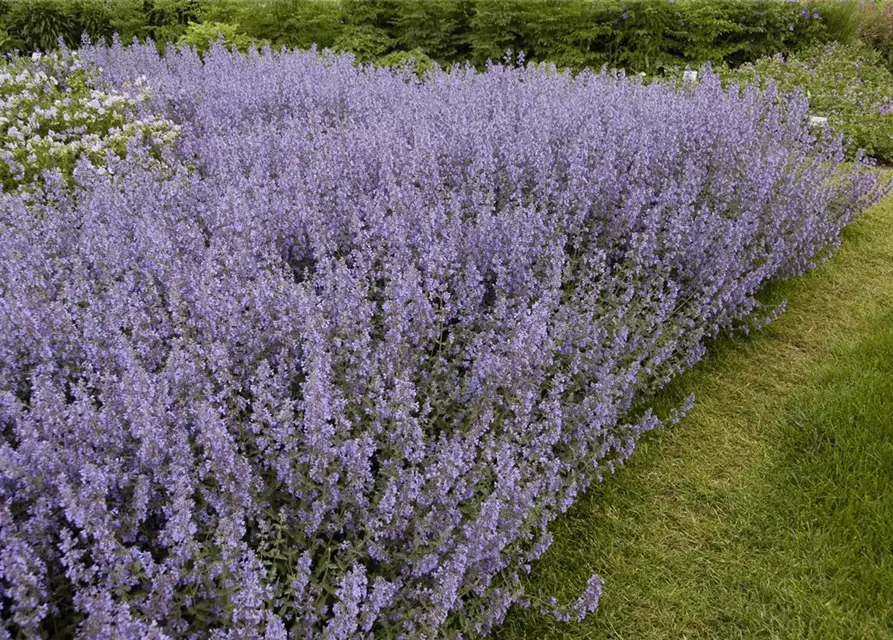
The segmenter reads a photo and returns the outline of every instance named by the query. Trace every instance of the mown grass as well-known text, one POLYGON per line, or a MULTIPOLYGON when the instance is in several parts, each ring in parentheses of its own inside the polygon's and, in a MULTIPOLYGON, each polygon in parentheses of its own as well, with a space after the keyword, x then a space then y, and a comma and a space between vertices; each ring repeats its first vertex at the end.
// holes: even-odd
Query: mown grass
POLYGON ((572 602, 593 571, 607 580, 599 611, 581 623, 562 624, 516 607, 495 636, 501 640, 560 638, 674 639, 717 638, 893 638, 893 195, 847 229, 843 247, 831 261, 800 278, 774 285, 764 294, 767 303, 788 300, 788 311, 768 328, 751 336, 721 340, 702 364, 668 388, 659 401, 667 407, 695 391, 697 408, 679 425, 645 438, 626 468, 590 492, 553 525, 554 545, 534 569, 527 586, 532 594, 572 602))

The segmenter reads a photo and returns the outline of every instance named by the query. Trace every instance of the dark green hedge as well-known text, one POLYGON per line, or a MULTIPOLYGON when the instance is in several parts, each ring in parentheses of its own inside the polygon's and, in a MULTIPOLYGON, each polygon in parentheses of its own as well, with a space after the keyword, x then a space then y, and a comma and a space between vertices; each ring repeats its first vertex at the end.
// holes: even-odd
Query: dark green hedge
POLYGON ((0 46, 25 52, 53 47, 58 38, 75 45, 83 32, 95 39, 119 32, 123 40, 150 37, 161 43, 178 41, 188 31, 190 22, 225 23, 245 36, 277 46, 308 47, 312 44, 355 52, 360 60, 371 61, 403 51, 420 51, 442 65, 469 60, 476 65, 504 57, 506 51, 524 52, 528 60, 548 60, 574 69, 607 66, 654 73, 666 68, 712 62, 734 66, 780 51, 792 51, 837 38, 835 31, 842 5, 853 15, 859 4, 845 0, 633 0, 244 0, 0 0, 0 46))

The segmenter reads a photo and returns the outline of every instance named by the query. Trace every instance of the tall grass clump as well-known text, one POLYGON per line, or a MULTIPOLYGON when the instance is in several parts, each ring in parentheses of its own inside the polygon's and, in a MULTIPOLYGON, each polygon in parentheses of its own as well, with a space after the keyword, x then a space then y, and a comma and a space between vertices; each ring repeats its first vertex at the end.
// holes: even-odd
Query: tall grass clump
POLYGON ((161 58, 152 43, 127 48, 84 47, 79 54, 109 91, 142 82, 149 98, 140 107, 180 127, 165 165, 143 161, 138 144, 96 166, 82 155, 72 170, 72 187, 51 171, 34 194, 0 193, 0 610, 7 635, 94 638, 420 638, 485 636, 514 602, 565 618, 585 616, 597 606, 602 580, 593 575, 575 603, 531 602, 518 579, 550 544, 548 524, 633 452, 638 435, 678 416, 655 416, 648 408, 649 395, 703 356, 706 342, 723 330, 755 327, 777 310, 759 308, 754 296, 764 282, 798 274, 829 255, 844 225, 880 195, 876 174, 861 164, 845 165, 842 140, 807 126, 807 103, 757 89, 725 90, 714 75, 681 90, 605 74, 564 75, 543 66, 436 69, 421 79, 410 69, 357 68, 352 57, 252 50, 246 58, 217 43, 203 57, 185 47, 161 58))
POLYGON ((889 69, 893 72, 893 1, 889 0, 878 1, 863 3, 862 9, 863 13, 858 32, 859 38, 865 43, 880 53, 889 69))
POLYGON ((813 0, 806 3, 806 11, 811 10, 817 14, 827 29, 829 40, 844 44, 850 44, 859 38, 860 27, 866 18, 867 4, 864 0, 813 0))

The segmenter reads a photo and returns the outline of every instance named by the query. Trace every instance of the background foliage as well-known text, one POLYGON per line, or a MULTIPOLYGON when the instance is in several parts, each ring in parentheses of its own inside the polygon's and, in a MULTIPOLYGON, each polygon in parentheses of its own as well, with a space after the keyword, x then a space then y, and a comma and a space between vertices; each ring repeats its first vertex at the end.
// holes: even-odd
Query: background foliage
POLYGON ((852 139, 852 148, 863 148, 868 154, 888 162, 893 162, 893 75, 881 62, 881 55, 861 44, 846 45, 833 43, 813 48, 786 59, 780 55, 764 58, 755 63, 743 65, 728 76, 746 85, 758 77, 765 83, 770 79, 784 92, 799 88, 809 97, 811 110, 816 115, 828 117, 830 124, 852 139))
POLYGON ((448 64, 469 60, 480 67, 489 59, 501 60, 508 49, 535 60, 547 60, 575 69, 606 66, 653 74, 674 66, 698 66, 707 61, 734 66, 782 51, 795 51, 823 41, 851 41, 862 28, 867 37, 889 43, 890 8, 852 0, 821 0, 809 2, 778 0, 425 0, 123 0, 7 0, 0 3, 0 45, 7 50, 18 48, 25 52, 53 48, 60 37, 67 44, 77 43, 84 33, 94 40, 119 32, 123 41, 150 38, 161 44, 226 32, 228 41, 239 36, 280 46, 307 48, 314 44, 354 53, 364 63, 415 49, 437 63, 448 64), (209 23, 204 27, 191 27, 191 23, 209 23), (886 24, 876 16, 887 16, 886 24))

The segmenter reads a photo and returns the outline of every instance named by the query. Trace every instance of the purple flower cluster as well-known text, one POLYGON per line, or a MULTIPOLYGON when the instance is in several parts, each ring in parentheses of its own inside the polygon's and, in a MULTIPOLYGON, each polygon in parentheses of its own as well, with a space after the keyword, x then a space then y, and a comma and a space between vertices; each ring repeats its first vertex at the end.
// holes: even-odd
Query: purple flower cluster
MULTIPOLYGON (((836 244, 842 227, 881 193, 869 167, 843 164, 842 142, 808 129, 806 100, 724 88, 707 69, 699 85, 678 90, 604 74, 565 75, 544 67, 437 70, 421 82, 410 72, 355 67, 350 57, 263 51, 244 57, 214 46, 203 61, 188 49, 160 58, 152 44, 80 50, 112 88, 145 76, 153 111, 183 127, 163 169, 136 147, 101 171, 82 158, 72 188, 51 174, 36 196, 0 195, 0 637, 163 638, 420 638, 485 636, 513 602, 525 603, 520 576, 549 545, 547 526, 585 490, 632 454, 638 436, 661 422, 646 406, 649 395, 702 357, 707 339, 762 314, 754 296, 763 283, 807 270, 836 244)), ((566 615, 580 617, 595 609, 603 582, 595 575, 566 615)))

